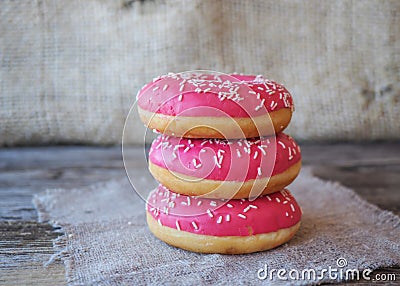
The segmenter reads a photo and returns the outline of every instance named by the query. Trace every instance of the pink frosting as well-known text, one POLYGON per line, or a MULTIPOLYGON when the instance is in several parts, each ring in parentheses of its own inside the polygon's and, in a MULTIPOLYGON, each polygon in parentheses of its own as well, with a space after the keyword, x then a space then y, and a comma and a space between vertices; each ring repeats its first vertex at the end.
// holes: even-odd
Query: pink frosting
POLYGON ((288 108, 293 109, 293 102, 292 97, 285 87, 273 81, 266 79, 261 76, 247 75, 177 74, 170 73, 170 74, 157 78, 143 87, 139 92, 137 98, 139 107, 147 111, 173 116, 199 117, 203 116, 222 117, 227 116, 236 118, 251 117, 259 116, 274 111, 284 108, 288 108))
POLYGON ((149 152, 149 159, 151 163, 174 172, 198 178, 222 181, 230 181, 241 182, 258 178, 264 178, 282 173, 290 167, 301 160, 301 156, 300 149, 296 142, 289 136, 283 133, 279 133, 275 137, 231 140, 209 139, 194 139, 180 138, 163 135, 158 136, 153 142, 149 152))
POLYGON ((146 209, 151 216, 161 225, 180 230, 197 234, 217 236, 246 236, 273 232, 293 226, 298 223, 301 219, 302 212, 296 201, 289 191, 285 190, 266 196, 260 197, 252 201, 246 199, 238 200, 214 200, 180 195, 170 191, 163 186, 159 185, 159 187, 150 193, 146 205, 146 209))

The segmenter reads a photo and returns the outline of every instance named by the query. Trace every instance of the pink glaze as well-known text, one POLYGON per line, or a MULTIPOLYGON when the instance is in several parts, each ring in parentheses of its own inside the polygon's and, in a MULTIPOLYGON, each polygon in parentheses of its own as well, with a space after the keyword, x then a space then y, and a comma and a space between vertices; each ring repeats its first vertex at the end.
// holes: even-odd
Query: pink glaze
POLYGON ((292 97, 285 87, 271 80, 265 79, 261 76, 247 75, 177 74, 172 73, 155 79, 152 82, 144 86, 138 93, 138 106, 144 110, 161 114, 173 116, 202 117, 202 116, 223 117, 227 116, 235 118, 239 118, 260 116, 283 108, 289 108, 293 110, 293 104, 292 97))
POLYGON ((296 201, 289 191, 285 190, 266 196, 260 197, 252 201, 246 199, 238 200, 217 200, 200 198, 180 195, 172 192, 160 184, 159 187, 150 193, 147 201, 146 208, 149 214, 161 225, 180 230, 197 234, 217 236, 246 236, 273 232, 293 226, 298 223, 301 219, 302 212, 296 201))
POLYGON ((174 172, 193 177, 221 181, 230 181, 241 182, 258 178, 265 178, 282 173, 290 167, 301 160, 300 148, 291 137, 283 133, 279 133, 275 137, 233 140, 207 139, 194 139, 180 138, 163 135, 158 136, 153 142, 149 152, 149 159, 151 163, 174 172))

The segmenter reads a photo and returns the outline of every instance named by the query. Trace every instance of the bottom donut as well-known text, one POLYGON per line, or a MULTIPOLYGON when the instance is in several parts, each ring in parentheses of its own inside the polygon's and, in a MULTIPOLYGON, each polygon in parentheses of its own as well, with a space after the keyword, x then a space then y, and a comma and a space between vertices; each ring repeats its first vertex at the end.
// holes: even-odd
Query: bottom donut
POLYGON ((159 239, 169 244, 186 250, 203 253, 238 254, 257 252, 274 248, 289 241, 299 229, 302 212, 296 201, 287 189, 273 194, 261 197, 251 201, 246 199, 236 200, 216 200, 180 195, 172 192, 161 185, 150 194, 146 205, 147 221, 150 231, 159 239))
POLYGON ((241 254, 257 252, 272 249, 287 242, 293 237, 300 227, 300 222, 291 227, 279 230, 275 232, 246 236, 217 236, 193 234, 189 232, 176 230, 176 229, 160 225, 158 223, 148 212, 147 214, 147 221, 149 229, 156 237, 170 245, 187 250, 195 252, 204 253, 235 254, 241 254))

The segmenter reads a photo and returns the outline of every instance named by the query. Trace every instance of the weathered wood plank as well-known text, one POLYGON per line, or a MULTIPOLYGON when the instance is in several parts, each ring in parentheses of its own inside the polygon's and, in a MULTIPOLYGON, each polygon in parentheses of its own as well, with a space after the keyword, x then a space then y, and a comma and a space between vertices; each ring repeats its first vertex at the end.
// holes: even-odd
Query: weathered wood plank
POLYGON ((54 228, 47 224, 43 224, 32 221, 0 221, 0 285, 65 285, 65 270, 61 261, 56 261, 50 265, 44 268, 44 262, 48 260, 54 252, 52 240, 59 235, 54 228))

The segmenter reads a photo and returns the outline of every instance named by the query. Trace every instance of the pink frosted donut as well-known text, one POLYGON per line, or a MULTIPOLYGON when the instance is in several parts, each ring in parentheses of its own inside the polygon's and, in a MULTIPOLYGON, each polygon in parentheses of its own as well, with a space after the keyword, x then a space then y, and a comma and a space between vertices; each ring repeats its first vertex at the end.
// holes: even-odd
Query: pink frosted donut
POLYGON ((201 196, 210 198, 235 199, 254 197, 279 191, 292 182, 299 173, 301 166, 301 155, 299 147, 292 137, 280 132, 276 137, 231 140, 211 139, 197 139, 179 138, 162 135, 158 136, 153 142, 149 152, 149 169, 153 176, 163 185, 175 192, 186 195, 201 196))
POLYGON ((139 115, 143 122, 150 128, 165 134, 178 137, 201 138, 249 138, 269 135, 282 131, 289 123, 294 109, 292 97, 285 87, 273 81, 264 78, 260 75, 234 75, 190 74, 177 74, 171 73, 155 79, 150 83, 144 86, 138 93, 137 99, 139 115))
POLYGON ((246 199, 238 200, 217 200, 186 196, 174 193, 160 184, 159 187, 150 193, 146 204, 147 220, 150 229, 155 236, 167 243, 191 251, 207 253, 221 253, 232 254, 249 253, 273 248, 290 240, 300 226, 302 211, 294 198, 288 190, 283 190, 270 195, 263 196, 251 201, 246 199))

